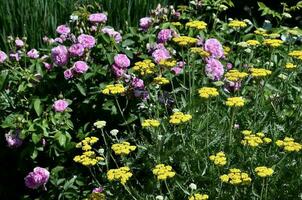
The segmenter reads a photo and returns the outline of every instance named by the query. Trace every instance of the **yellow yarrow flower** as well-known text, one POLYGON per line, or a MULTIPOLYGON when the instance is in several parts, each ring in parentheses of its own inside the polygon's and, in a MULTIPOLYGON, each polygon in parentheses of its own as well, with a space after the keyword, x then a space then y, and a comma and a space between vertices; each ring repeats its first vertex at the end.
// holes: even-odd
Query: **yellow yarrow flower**
POLYGON ((211 155, 209 158, 210 160, 214 162, 215 165, 219 166, 223 166, 227 163, 227 159, 224 152, 219 152, 215 155, 211 155))
POLYGON ((111 147, 111 148, 115 153, 117 155, 123 155, 121 156, 127 155, 131 152, 135 150, 136 148, 136 146, 129 145, 131 144, 128 142, 121 142, 123 143, 113 144, 111 147))
POLYGON ((177 61, 176 60, 172 60, 166 59, 168 60, 161 60, 159 64, 160 65, 164 67, 171 68, 175 67, 177 65, 177 61))
POLYGON ((110 169, 107 173, 107 179, 110 181, 118 181, 123 185, 127 184, 125 183, 134 175, 130 172, 130 168, 128 167, 121 167, 117 169, 110 169))
POLYGON ((288 152, 292 152, 294 151, 298 152, 302 150, 302 145, 294 141, 294 139, 290 137, 285 137, 284 140, 277 140, 276 143, 277 146, 282 148, 286 151, 288 152))
POLYGON ((246 130, 242 131, 242 132, 244 136, 243 140, 240 142, 245 146, 256 147, 260 145, 261 144, 265 143, 266 144, 271 143, 272 140, 270 138, 266 137, 265 137, 264 133, 260 132, 253 134, 252 131, 246 130))
POLYGON ((294 63, 286 63, 285 68, 288 69, 294 69, 298 66, 293 64, 294 63))
POLYGON ((190 196, 188 200, 208 200, 209 198, 210 197, 206 194, 205 194, 195 193, 197 194, 192 194, 194 195, 190 196))
POLYGON ((291 51, 288 55, 292 57, 296 58, 300 60, 302 60, 302 50, 293 50, 295 51, 291 51))
POLYGON ((244 106, 245 102, 244 98, 240 97, 229 97, 228 99, 227 97, 226 105, 229 107, 240 107, 244 106))
POLYGON ((262 68, 251 68, 250 71, 252 76, 255 77, 264 77, 270 75, 272 72, 269 70, 262 68))
POLYGON ((228 174, 225 174, 220 176, 220 180, 225 183, 229 183, 233 185, 246 185, 250 184, 252 179, 251 179, 247 173, 243 172, 240 171, 242 170, 235 168, 231 168, 233 169, 230 169, 228 174))
POLYGON ((260 45, 260 42, 256 40, 247 40, 246 43, 250 46, 255 46, 260 45))
POLYGON ((284 42, 282 40, 278 39, 265 39, 263 42, 264 45, 272 47, 277 47, 282 46, 280 45, 284 42))
POLYGON ((147 59, 146 60, 140 61, 135 63, 133 68, 131 68, 135 71, 138 71, 142 76, 147 75, 153 74, 157 71, 156 66, 151 60, 147 59))
POLYGON ((227 46, 223 46, 224 54, 226 57, 228 55, 231 50, 231 48, 227 46))
POLYGON ((160 85, 164 85, 169 83, 169 80, 167 78, 161 77, 155 77, 153 80, 154 83, 160 85))
POLYGON ((207 25, 208 24, 203 21, 191 21, 186 23, 186 27, 193 28, 200 30, 206 29, 207 25))
POLYGON ((196 44, 198 40, 195 38, 194 38, 187 36, 181 36, 173 38, 173 41, 179 45, 181 46, 185 46, 192 45, 196 44))
POLYGON ((267 31, 265 29, 261 28, 258 29, 253 32, 258 35, 267 36, 270 34, 267 34, 267 31))
POLYGON ((272 175, 274 172, 275 171, 271 168, 270 168, 263 166, 259 166, 261 167, 257 167, 256 166, 255 171, 257 174, 259 176, 264 178, 265 177, 272 176, 272 175))
POLYGON ((125 89, 123 85, 121 84, 116 84, 112 85, 107 85, 102 91, 103 94, 109 95, 112 94, 110 95, 120 94, 125 92, 125 89))
POLYGON ((202 57, 209 57, 210 55, 211 54, 199 47, 193 47, 189 49, 191 50, 190 51, 193 53, 198 54, 202 57))
POLYGON ((203 98, 207 99, 211 97, 215 97, 219 95, 218 90, 216 88, 210 87, 202 87, 204 88, 200 88, 198 91, 200 97, 203 98))
POLYGON ((240 72, 240 71, 233 69, 235 70, 231 70, 226 73, 225 76, 229 81, 237 81, 241 80, 246 77, 248 76, 248 74, 244 72, 240 72))
POLYGON ((231 20, 228 25, 229 26, 235 28, 243 28, 247 26, 246 22, 237 20, 231 20))
POLYGON ((176 173, 174 172, 173 171, 172 167, 168 165, 161 164, 157 164, 159 165, 156 165, 154 169, 152 171, 154 175, 156 175, 158 180, 166 180, 166 179, 174 177, 176 173))
POLYGON ((181 112, 174 112, 176 113, 172 113, 174 114, 170 116, 170 118, 169 122, 172 124, 177 124, 184 123, 192 119, 192 116, 189 114, 185 114, 181 112))
POLYGON ((152 119, 147 119, 142 122, 142 127, 145 127, 143 128, 148 127, 157 127, 161 124, 160 123, 158 120, 152 119))

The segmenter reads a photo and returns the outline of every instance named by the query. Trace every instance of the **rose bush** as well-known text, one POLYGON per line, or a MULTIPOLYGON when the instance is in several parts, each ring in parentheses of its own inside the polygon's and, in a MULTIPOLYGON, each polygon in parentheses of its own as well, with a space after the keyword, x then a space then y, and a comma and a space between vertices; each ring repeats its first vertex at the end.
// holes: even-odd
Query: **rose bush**
POLYGON ((230 0, 211 5, 194 0, 189 6, 171 7, 158 7, 139 21, 140 28, 130 28, 122 32, 108 26, 106 13, 85 9, 74 13, 79 19, 57 27, 58 38, 44 38, 48 48, 29 50, 25 41, 18 38, 11 42, 11 53, 0 52, 1 74, 0 82, 2 115, 1 120, 8 148, 16 148, 20 153, 20 170, 25 178, 25 199, 191 199, 299 199, 301 184, 301 119, 301 64, 302 52, 299 47, 302 32, 299 28, 280 27, 264 29, 248 20, 223 20, 216 17, 231 5, 230 0), (281 186, 284 192, 279 192, 281 186))

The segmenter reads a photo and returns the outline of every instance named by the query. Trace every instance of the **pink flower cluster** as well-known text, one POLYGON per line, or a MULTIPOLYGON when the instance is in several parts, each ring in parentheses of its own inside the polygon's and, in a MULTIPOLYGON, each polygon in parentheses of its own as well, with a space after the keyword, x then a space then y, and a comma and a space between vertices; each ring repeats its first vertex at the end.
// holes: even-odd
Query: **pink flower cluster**
POLYGON ((89 67, 86 62, 82 61, 76 61, 73 65, 73 67, 64 71, 64 75, 65 79, 70 79, 74 77, 74 75, 79 74, 84 74, 89 68, 89 67))
POLYGON ((101 23, 106 23, 107 19, 107 15, 103 13, 93 13, 95 14, 91 14, 88 19, 89 21, 96 24, 101 23))
POLYGON ((54 102, 53 107, 56 112, 64 112, 67 108, 69 104, 66 100, 58 100, 54 102))
POLYGON ((206 60, 206 64, 205 71, 207 76, 211 79, 216 81, 221 79, 224 73, 224 69, 223 66, 220 61, 214 58, 209 58, 206 60))
POLYGON ((40 167, 35 167, 33 171, 34 172, 31 172, 26 176, 24 180, 25 180, 25 184, 28 188, 32 189, 36 189, 42 186, 45 188, 45 186, 48 181, 50 173, 49 172, 47 169, 40 167))
POLYGON ((112 66, 113 73, 118 77, 120 77, 125 73, 127 69, 130 65, 130 61, 128 57, 124 54, 117 54, 114 58, 114 64, 112 66))
POLYGON ((5 133, 5 137, 8 147, 12 148, 16 148, 22 145, 23 142, 19 137, 18 133, 12 134, 14 133, 10 132, 6 134, 5 133))
POLYGON ((108 27, 106 27, 102 29, 102 32, 108 35, 113 38, 114 38, 114 39, 116 43, 120 43, 122 41, 122 37, 120 33, 116 31, 112 28, 108 27))
POLYGON ((34 59, 40 58, 39 57, 39 52, 35 49, 31 49, 27 54, 28 57, 34 59))
POLYGON ((170 40, 173 36, 172 33, 174 32, 170 29, 164 29, 162 30, 158 33, 157 38, 158 43, 164 43, 170 40))
POLYGON ((224 52, 223 48, 221 44, 218 40, 214 38, 211 38, 206 40, 204 46, 204 50, 210 53, 211 55, 211 57, 218 58, 220 58, 224 56, 224 52))
POLYGON ((148 17, 143 17, 145 18, 141 18, 139 22, 140 27, 143 31, 147 31, 152 24, 152 18, 148 17))
POLYGON ((160 48, 155 50, 152 54, 153 59, 157 64, 161 62, 159 61, 165 60, 171 58, 171 56, 168 50, 163 46, 161 47, 160 48))
POLYGON ((0 52, 0 64, 4 63, 7 58, 7 56, 5 52, 1 51, 0 52))

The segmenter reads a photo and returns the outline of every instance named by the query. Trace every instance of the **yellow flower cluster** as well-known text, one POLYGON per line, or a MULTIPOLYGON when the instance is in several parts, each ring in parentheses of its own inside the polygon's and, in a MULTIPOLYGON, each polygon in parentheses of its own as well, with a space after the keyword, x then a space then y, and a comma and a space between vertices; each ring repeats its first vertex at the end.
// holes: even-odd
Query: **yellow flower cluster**
POLYGON ((227 97, 226 105, 229 107, 240 107, 244 106, 245 102, 244 98, 242 97, 229 97, 228 99, 227 97))
POLYGON ((260 28, 254 31, 254 33, 258 35, 266 36, 270 35, 266 33, 268 32, 264 29, 260 28))
POLYGON ((187 36, 182 36, 174 38, 173 37, 173 41, 179 45, 182 46, 192 45, 196 44, 198 40, 195 38, 187 36))
POLYGON ((231 50, 231 48, 227 46, 223 46, 224 54, 226 57, 228 55, 231 50))
POLYGON ((107 179, 110 181, 118 181, 123 185, 125 185, 127 181, 131 178, 133 174, 130 172, 130 168, 128 167, 121 167, 117 169, 110 169, 107 173, 107 179))
POLYGON ((293 50, 295 51, 291 51, 288 55, 298 59, 301 60, 302 60, 302 50, 293 50))
POLYGON ((94 144, 99 140, 97 137, 87 137, 75 146, 78 148, 82 148, 83 152, 84 151, 82 155, 79 155, 75 156, 73 160, 78 163, 80 163, 85 166, 93 166, 97 164, 100 161, 104 160, 104 158, 96 155, 94 151, 91 151, 92 147, 90 146, 94 144))
POLYGON ((191 21, 186 23, 186 27, 193 28, 200 30, 206 29, 207 25, 208 24, 203 21, 191 21))
POLYGON ((115 153, 117 155, 123 155, 121 156, 127 155, 131 152, 135 150, 136 148, 136 146, 131 146, 129 142, 121 142, 123 143, 113 144, 111 147, 111 148, 115 153))
POLYGON ((237 20, 231 20, 228 25, 229 26, 235 28, 243 28, 247 26, 246 22, 237 20))
POLYGON ((195 193, 197 194, 192 194, 194 195, 190 196, 188 200, 208 200, 209 198, 210 197, 206 194, 205 194, 195 193))
POLYGON ((251 133, 253 132, 249 130, 245 130, 241 132, 244 134, 244 138, 241 142, 244 146, 248 146, 255 147, 259 146, 259 145, 264 143, 266 144, 271 143, 272 140, 270 138, 266 137, 265 137, 264 133, 260 132, 255 134, 251 133))
POLYGON ((214 162, 214 164, 220 166, 224 166, 227 162, 227 160, 224 152, 219 152, 215 155, 211 155, 209 158, 210 160, 214 162))
POLYGON ((135 71, 138 71, 142 76, 150 74, 154 74, 156 71, 156 66, 151 60, 147 59, 146 60, 140 61, 135 63, 133 68, 131 68, 135 71))
POLYGON ((156 165, 154 169, 152 171, 154 175, 156 175, 158 180, 166 180, 167 178, 171 178, 175 176, 176 173, 174 172, 173 171, 172 167, 168 165, 161 164, 157 164, 159 165, 156 165))
POLYGON ((288 69, 294 69, 298 66, 293 64, 294 63, 286 63, 285 68, 288 69))
POLYGON ((274 47, 278 47, 284 42, 282 40, 278 39, 265 39, 263 42, 263 44, 269 46, 274 47))
POLYGON ((215 97, 219 95, 218 90, 216 88, 210 87, 204 87, 202 88, 201 88, 198 90, 199 94, 200 97, 203 98, 207 99, 211 97, 215 97))
POLYGON ((105 87, 106 88, 102 90, 102 93, 108 95, 112 94, 112 95, 124 93, 125 91, 125 89, 123 85, 121 84, 113 84, 115 85, 110 84, 112 85, 108 85, 105 87))
POLYGON ((172 124, 177 124, 184 123, 192 119, 192 116, 189 114, 185 114, 181 112, 174 112, 176 113, 172 113, 174 114, 170 116, 170 118, 169 122, 172 124))
POLYGON ((277 140, 276 143, 277 146, 284 148, 284 150, 288 152, 292 152, 294 151, 298 152, 302 150, 302 145, 294 141, 294 139, 290 137, 285 137, 284 140, 277 140))
POLYGON ((233 70, 231 70, 226 73, 225 76, 228 80, 233 81, 237 81, 241 80, 246 77, 248 76, 248 74, 244 72, 241 72, 235 69, 233 70))
POLYGON ((177 64, 176 60, 161 60, 159 64, 160 65, 164 67, 171 68, 175 67, 177 64))
POLYGON ((263 166, 259 166, 261 167, 257 167, 255 168, 255 172, 256 172, 258 176, 263 177, 272 176, 272 175, 274 172, 275 171, 271 168, 270 168, 263 166))
POLYGON ((210 55, 208 52, 199 47, 193 47, 189 49, 191 50, 190 51, 193 53, 199 54, 201 57, 209 57, 210 55))
POLYGON ((256 40, 247 40, 246 43, 250 46, 254 46, 261 45, 259 44, 261 43, 256 40))
POLYGON ((163 77, 155 77, 153 81, 154 83, 160 85, 164 85, 169 83, 169 80, 167 78, 163 77))
POLYGON ((269 70, 262 68, 251 68, 250 71, 251 71, 251 75, 254 77, 264 77, 270 75, 272 72, 269 70))
POLYGON ((231 168, 233 169, 230 169, 228 174, 225 174, 220 176, 220 180, 225 183, 229 183, 233 185, 246 185, 250 184, 252 179, 251 179, 247 173, 243 172, 240 171, 242 170, 235 168, 231 168))
POLYGON ((158 120, 152 119, 147 119, 142 122, 142 127, 145 127, 143 128, 148 127, 157 127, 161 124, 160 123, 158 120))

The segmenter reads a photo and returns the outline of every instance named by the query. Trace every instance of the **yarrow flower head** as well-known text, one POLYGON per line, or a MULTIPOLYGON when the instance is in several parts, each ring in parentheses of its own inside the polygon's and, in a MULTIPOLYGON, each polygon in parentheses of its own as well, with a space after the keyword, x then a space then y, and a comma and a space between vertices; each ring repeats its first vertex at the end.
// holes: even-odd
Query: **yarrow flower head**
POLYGON ((302 146, 301 144, 294 141, 294 138, 289 137, 285 137, 284 140, 277 140, 276 143, 277 146, 282 148, 287 152, 294 152, 294 151, 298 152, 302 150, 302 146))
POLYGON ((94 125, 97 129, 101 129, 105 127, 106 125, 106 121, 96 121, 94 124, 94 125))
POLYGON ((66 110, 69 104, 66 100, 58 100, 54 102, 53 107, 56 112, 62 112, 66 110))
POLYGON ((286 63, 285 68, 288 69, 294 69, 298 66, 293 64, 294 63, 286 63))
POLYGON ((279 39, 266 39, 263 41, 263 45, 269 46, 272 47, 278 47, 282 45, 283 41, 279 39))
POLYGON ((120 155, 124 156, 130 154, 130 152, 135 151, 136 147, 137 146, 130 145, 130 143, 128 142, 124 142, 117 144, 113 144, 111 148, 115 153, 116 155, 120 155))
POLYGON ((210 197, 206 194, 203 194, 198 193, 191 195, 188 200, 208 200, 209 198, 210 197))
POLYGON ((124 93, 126 90, 122 84, 116 84, 112 85, 107 85, 102 91, 103 94, 110 95, 110 94, 112 95, 124 93))
POLYGON ((262 68, 251 68, 250 71, 252 76, 255 77, 264 77, 270 75, 272 72, 269 70, 262 68))
POLYGON ((246 185, 250 184, 252 179, 251 179, 247 173, 243 172, 239 169, 235 168, 231 168, 233 169, 230 169, 228 174, 221 175, 220 178, 221 182, 226 183, 228 183, 234 185, 246 185))
POLYGON ((202 87, 204 88, 200 88, 198 91, 200 97, 203 98, 207 99, 211 97, 215 97, 219 95, 218 90, 216 88, 210 87, 202 87))
POLYGON ((156 71, 157 70, 155 65, 151 60, 147 59, 146 60, 140 61, 135 63, 133 68, 131 68, 135 71, 137 71, 141 74, 140 75, 144 76, 145 75, 154 74, 156 71))
POLYGON ((302 60, 302 50, 293 50, 295 51, 291 51, 288 55, 297 59, 302 60))
POLYGON ((154 175, 156 175, 158 180, 166 180, 166 179, 174 177, 176 173, 173 170, 171 166, 162 164, 157 164, 159 165, 156 165, 154 169, 152 171, 154 175))
POLYGON ((107 173, 107 179, 110 181, 118 181, 123 185, 125 185, 127 181, 131 178, 133 174, 130 172, 130 168, 128 167, 121 167, 117 169, 110 169, 107 173))
POLYGON ((90 49, 94 47, 96 43, 96 41, 94 37, 90 35, 85 34, 81 34, 77 39, 78 39, 78 42, 84 46, 84 48, 90 49))
POLYGON ((264 177, 272 176, 272 175, 274 172, 275 171, 271 168, 270 168, 263 166, 259 166, 261 167, 257 167, 256 166, 255 171, 259 177, 266 178, 264 177))
POLYGON ((206 64, 205 71, 206 75, 211 79, 216 81, 221 79, 224 73, 224 69, 223 66, 220 61, 219 61, 214 58, 209 58, 206 60, 206 64))
POLYGON ((225 78, 226 78, 230 81, 240 81, 244 78, 248 76, 248 74, 244 72, 241 72, 235 69, 231 70, 230 70, 225 74, 225 78))
POLYGON ((190 51, 193 53, 200 55, 202 57, 209 57, 210 55, 211 54, 203 49, 204 48, 198 47, 194 47, 190 48, 190 51))
POLYGON ((28 188, 32 189, 36 189, 42 186, 45 187, 45 186, 48 181, 50 173, 49 172, 47 169, 40 167, 35 167, 33 171, 34 172, 31 172, 26 176, 24 180, 25 180, 25 184, 28 188))
POLYGON ((66 46, 61 45, 56 47, 51 50, 51 56, 54 63, 59 66, 63 66, 67 64, 68 62, 68 58, 69 58, 68 54, 68 50, 67 50, 66 46))
POLYGON ((243 140, 240 142, 245 146, 256 147, 260 145, 261 144, 266 144, 271 143, 272 139, 265 137, 264 133, 260 132, 253 134, 252 131, 246 130, 242 131, 242 132, 244 136, 243 140))
POLYGON ((229 26, 233 28, 243 28, 247 26, 246 22, 237 20, 231 20, 228 25, 229 26))
POLYGON ((182 46, 190 46, 196 44, 198 41, 198 39, 187 36, 181 36, 173 38, 173 41, 179 45, 182 46))
POLYGON ((170 81, 166 78, 164 77, 155 77, 153 80, 154 83, 160 85, 170 84, 169 83, 170 81))
POLYGON ((170 116, 170 118, 169 123, 174 124, 179 124, 187 122, 191 120, 192 119, 192 115, 188 114, 185 114, 181 112, 174 112, 176 113, 172 113, 174 114, 170 116))
POLYGON ((247 40, 246 43, 250 46, 256 46, 260 45, 260 42, 256 40, 247 40))
POLYGON ((203 21, 191 21, 186 23, 186 27, 198 29, 196 30, 202 30, 206 29, 207 25, 208 24, 203 21))
POLYGON ((210 156, 209 159, 214 162, 215 165, 220 166, 224 166, 227 162, 227 160, 224 152, 218 152, 217 154, 213 155, 210 156))
POLYGON ((96 24, 101 23, 106 23, 107 19, 107 15, 103 13, 93 13, 95 14, 91 14, 88 19, 89 21, 96 24))
POLYGON ((214 38, 210 38, 205 41, 204 48, 205 51, 209 52, 212 57, 216 58, 220 58, 224 56, 224 52, 223 48, 221 44, 218 40, 214 38))
POLYGON ((157 127, 161 124, 160 123, 158 120, 152 119, 147 119, 142 122, 142 126, 143 128, 150 127, 157 127))
POLYGON ((244 98, 240 97, 229 97, 228 99, 227 97, 226 105, 229 107, 240 107, 244 106, 245 102, 244 98))

